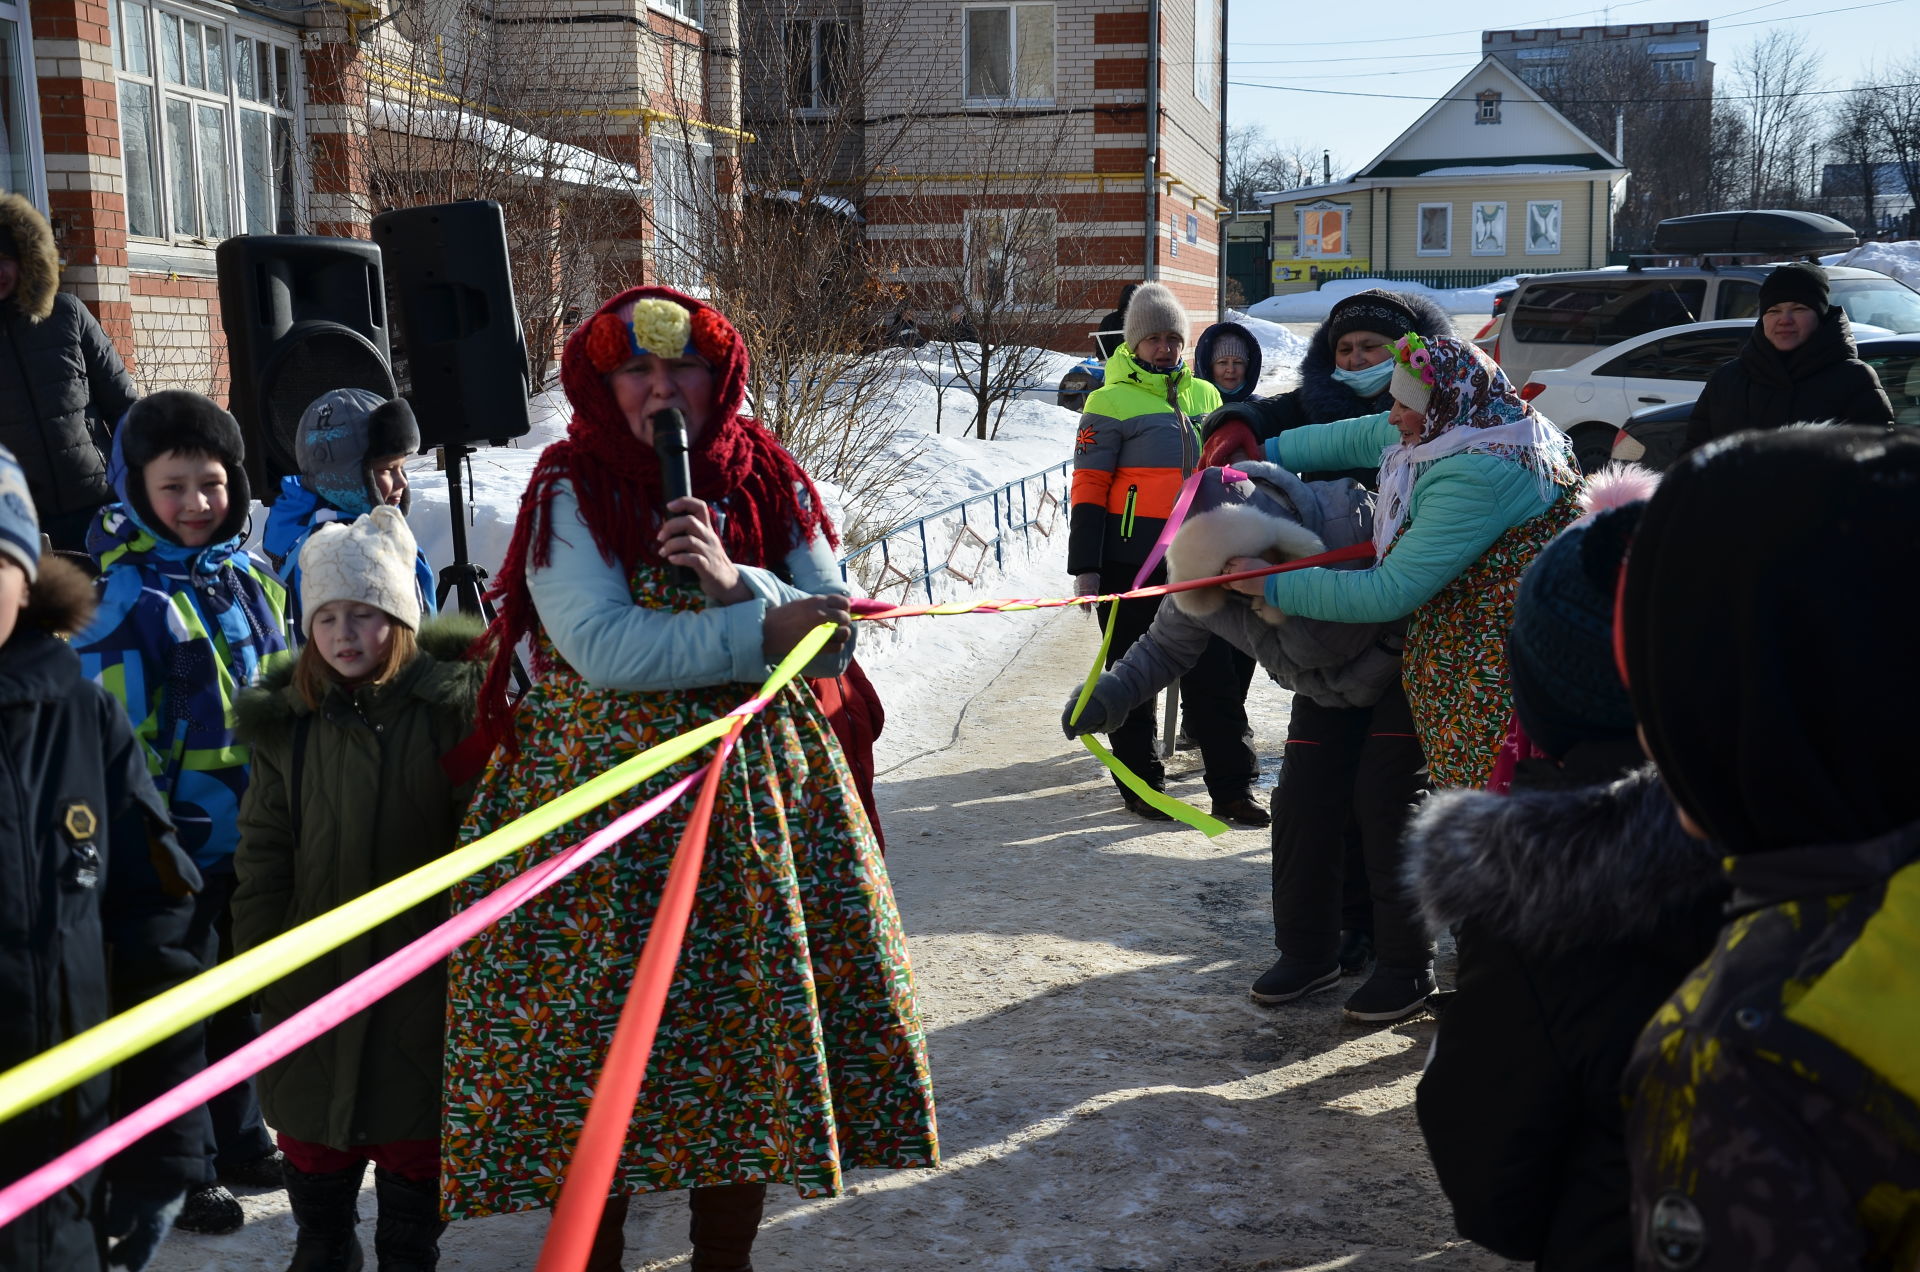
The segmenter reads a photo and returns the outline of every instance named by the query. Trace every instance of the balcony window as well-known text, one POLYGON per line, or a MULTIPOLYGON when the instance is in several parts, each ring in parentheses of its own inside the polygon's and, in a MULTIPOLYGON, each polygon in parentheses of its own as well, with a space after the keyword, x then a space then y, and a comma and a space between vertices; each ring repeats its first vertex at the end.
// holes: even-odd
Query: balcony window
POLYGON ((1054 53, 1055 5, 1037 3, 965 7, 963 44, 964 94, 969 105, 1051 105, 1055 94, 1054 53))

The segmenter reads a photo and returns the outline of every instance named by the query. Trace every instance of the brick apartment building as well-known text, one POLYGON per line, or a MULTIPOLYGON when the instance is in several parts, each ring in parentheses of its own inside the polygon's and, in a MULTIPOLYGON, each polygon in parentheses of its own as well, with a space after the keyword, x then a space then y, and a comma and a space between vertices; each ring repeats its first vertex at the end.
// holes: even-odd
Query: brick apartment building
MULTIPOLYGON (((5 141, 5 186, 22 191, 49 215, 65 265, 61 283, 91 307, 144 387, 181 385, 224 395, 226 370, 214 261, 216 243, 233 234, 308 233, 365 237, 371 215, 386 204, 379 186, 382 163, 444 169, 446 198, 462 197, 452 173, 489 159, 531 196, 604 194, 609 187, 653 203, 634 225, 671 224, 693 205, 687 184, 713 172, 713 153, 736 143, 739 103, 734 4, 691 0, 500 0, 485 8, 438 1, 232 4, 199 0, 0 0, 0 131, 5 141), (501 94, 509 95, 518 118, 544 120, 538 131, 502 123, 501 94), (616 87, 585 96, 574 88, 586 80, 616 87)), ((674 273, 643 229, 630 248, 637 272, 674 273)))
MULTIPOLYGON (((1019 303, 1044 316, 1033 339, 1076 353, 1126 284, 1153 278, 1172 287, 1196 322, 1210 321, 1218 306, 1224 48, 1220 0, 1067 0, 982 3, 935 0, 744 0, 746 127, 770 145, 747 151, 750 184, 757 164, 827 148, 838 164, 840 192, 856 210, 874 257, 906 262, 896 273, 925 296, 973 297, 1002 276, 1019 303), (1010 233, 1014 220, 1038 232, 1010 233)), ((757 178, 770 185, 794 178, 763 163, 757 178)))

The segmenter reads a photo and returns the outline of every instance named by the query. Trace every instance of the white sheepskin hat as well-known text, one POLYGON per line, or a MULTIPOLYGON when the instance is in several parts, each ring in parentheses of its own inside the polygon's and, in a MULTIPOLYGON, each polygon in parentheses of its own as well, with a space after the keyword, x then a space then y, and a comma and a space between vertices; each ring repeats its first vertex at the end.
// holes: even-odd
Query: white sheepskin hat
MULTIPOLYGON (((1226 482, 1220 469, 1206 469, 1189 514, 1175 536, 1166 554, 1168 581, 1175 583, 1222 574, 1227 560, 1239 556, 1263 557, 1275 563, 1318 554, 1326 549, 1321 539, 1287 515, 1280 503, 1251 480, 1226 482)), ((1189 616, 1200 617, 1218 611, 1231 595, 1223 585, 1173 592, 1168 599, 1189 616)), ((1278 626, 1285 616, 1255 597, 1251 608, 1264 622, 1278 626)))
POLYGON ((378 608, 411 629, 417 629, 421 619, 421 603, 415 574, 416 542, 403 516, 391 506, 381 506, 353 521, 324 523, 311 534, 299 555, 303 634, 310 636, 314 614, 327 603, 340 600, 360 602, 378 608))

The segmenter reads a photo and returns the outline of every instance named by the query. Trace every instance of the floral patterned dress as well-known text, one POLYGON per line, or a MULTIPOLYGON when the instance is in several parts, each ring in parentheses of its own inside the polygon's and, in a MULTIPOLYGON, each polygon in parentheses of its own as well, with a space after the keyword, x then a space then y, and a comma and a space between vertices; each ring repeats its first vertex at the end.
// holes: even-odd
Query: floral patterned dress
MULTIPOLYGON (((789 685, 744 733, 719 788, 704 868, 678 969, 613 1186, 621 1194, 735 1182, 788 1181, 805 1197, 837 1194, 844 1169, 935 1166, 938 1142, 924 1038, 916 1011, 905 938, 887 875, 843 758, 804 684, 789 685)), ((453 1220, 551 1205, 556 1200, 685 821, 689 798, 458 950, 450 962, 442 1178, 443 1214, 453 1220)), ((495 753, 462 835, 474 839, 650 745, 717 717, 749 694, 744 684, 656 694, 602 690, 584 683, 548 646, 553 668, 524 698, 515 719, 521 754, 495 753)), ((706 762, 712 747, 454 889, 459 908, 706 762)), ((699 594, 643 564, 632 579, 637 604, 680 610, 704 603, 699 594)))
POLYGON ((1403 656, 1403 681, 1435 789, 1484 787, 1492 775, 1504 740, 1512 705, 1506 647, 1521 574, 1550 540, 1579 516, 1577 485, 1563 488, 1561 496, 1541 514, 1506 531, 1474 564, 1412 613, 1403 656))

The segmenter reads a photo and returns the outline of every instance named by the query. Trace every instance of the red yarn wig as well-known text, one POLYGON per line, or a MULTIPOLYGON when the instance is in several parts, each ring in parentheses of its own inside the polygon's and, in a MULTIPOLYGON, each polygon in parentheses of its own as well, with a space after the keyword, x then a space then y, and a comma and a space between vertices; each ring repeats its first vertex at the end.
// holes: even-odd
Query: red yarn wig
MULTIPOLYGON (((687 348, 714 366, 714 395, 705 429, 691 444, 689 459, 694 494, 724 512, 721 540, 732 561, 767 568, 818 533, 836 547, 838 539, 810 478, 761 424, 739 413, 745 399, 748 355, 737 330, 715 309, 667 287, 631 288, 611 298, 569 337, 562 355, 560 380, 573 411, 566 438, 547 446, 526 489, 508 551, 489 595, 498 612, 483 638, 491 659, 481 691, 476 731, 489 746, 513 742, 507 688, 514 651, 538 620, 527 584, 527 570, 549 565, 554 534, 550 505, 561 482, 568 484, 601 558, 630 575, 641 564, 661 565, 655 543, 661 473, 652 449, 635 438, 600 368, 617 369, 632 351, 614 345, 630 339, 617 312, 638 299, 666 299, 690 311, 692 337, 687 348)), ((680 352, 651 350, 665 358, 680 352)))

